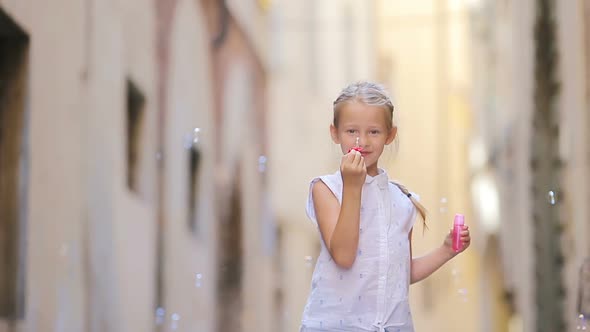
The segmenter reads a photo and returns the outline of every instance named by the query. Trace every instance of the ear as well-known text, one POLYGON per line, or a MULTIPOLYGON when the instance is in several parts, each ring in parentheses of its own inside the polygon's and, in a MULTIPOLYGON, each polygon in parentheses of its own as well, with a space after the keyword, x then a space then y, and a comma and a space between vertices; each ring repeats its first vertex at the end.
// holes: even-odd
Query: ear
POLYGON ((396 137, 397 133, 397 128, 398 127, 394 126, 391 128, 386 140, 386 145, 388 145, 393 142, 396 137))
POLYGON ((338 131, 336 127, 332 124, 330 126, 330 131, 332 139, 335 144, 340 144, 340 140, 338 136, 338 131))

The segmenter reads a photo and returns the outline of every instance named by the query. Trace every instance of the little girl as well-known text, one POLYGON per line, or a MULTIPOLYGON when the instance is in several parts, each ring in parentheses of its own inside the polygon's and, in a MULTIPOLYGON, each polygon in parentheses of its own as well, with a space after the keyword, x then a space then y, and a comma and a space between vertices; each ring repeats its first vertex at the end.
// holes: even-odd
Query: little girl
MULTIPOLYGON (((393 104, 383 88, 375 83, 361 82, 346 87, 334 103, 334 116, 330 131, 333 141, 340 145, 343 155, 339 172, 312 179, 307 207, 308 217, 318 225, 321 235, 321 251, 313 274, 310 294, 303 315, 301 331, 355 331, 410 332, 414 331, 408 298, 409 285, 427 277, 457 254, 452 248, 451 231, 441 246, 426 256, 412 258, 411 239, 414 221, 417 213, 425 220, 425 209, 418 201, 418 197, 399 184, 390 182, 387 173, 377 165, 385 146, 396 140, 397 128, 393 123, 393 104)), ((469 228, 464 226, 461 236, 463 252, 470 244, 469 228)))

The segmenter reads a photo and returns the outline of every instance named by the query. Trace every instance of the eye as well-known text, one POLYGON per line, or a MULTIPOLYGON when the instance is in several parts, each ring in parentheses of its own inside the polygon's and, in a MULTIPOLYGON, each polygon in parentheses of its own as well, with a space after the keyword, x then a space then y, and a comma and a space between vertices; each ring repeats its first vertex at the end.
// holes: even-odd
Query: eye
POLYGON ((355 129, 348 129, 345 131, 349 134, 354 134, 358 131, 355 129))
POLYGON ((372 135, 377 135, 381 132, 378 130, 371 130, 369 133, 372 135))

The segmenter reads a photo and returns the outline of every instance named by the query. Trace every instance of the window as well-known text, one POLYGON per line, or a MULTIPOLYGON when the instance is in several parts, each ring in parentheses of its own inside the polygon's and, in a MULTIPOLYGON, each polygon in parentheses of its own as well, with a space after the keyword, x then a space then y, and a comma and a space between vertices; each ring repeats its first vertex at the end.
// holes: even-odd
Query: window
POLYGON ((26 198, 28 166, 26 109, 28 60, 28 37, 6 13, 0 9, 0 318, 12 320, 24 317, 25 263, 25 242, 26 198))
POLYGON ((140 192, 139 184, 141 156, 141 147, 145 100, 144 96, 133 82, 128 80, 127 83, 127 98, 126 102, 127 114, 127 184, 130 190, 136 192, 140 192))
MULTIPOLYGON (((200 200, 198 195, 199 191, 199 177, 200 171, 201 154, 198 145, 192 144, 189 150, 189 204, 188 219, 189 227, 194 233, 198 227, 197 212, 198 212, 197 208, 200 200)), ((196 143, 197 138, 195 138, 193 142, 196 143)), ((195 131, 198 129, 196 127, 195 131)))
POLYGON ((239 176, 237 176, 235 184, 231 189, 231 197, 227 209, 226 214, 219 225, 218 232, 218 251, 220 256, 218 261, 217 300, 217 323, 221 331, 237 331, 241 330, 240 319, 243 307, 242 298, 243 249, 242 242, 243 209, 241 197, 242 190, 239 186, 239 176))

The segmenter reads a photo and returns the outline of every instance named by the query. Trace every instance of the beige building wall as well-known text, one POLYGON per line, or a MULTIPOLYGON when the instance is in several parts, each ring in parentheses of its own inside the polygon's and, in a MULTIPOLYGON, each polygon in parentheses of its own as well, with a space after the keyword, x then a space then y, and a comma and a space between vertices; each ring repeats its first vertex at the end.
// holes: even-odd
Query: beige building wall
POLYGON ((215 294, 217 240, 217 216, 214 207, 214 180, 216 143, 214 133, 211 73, 209 67, 208 36, 204 23, 204 13, 197 2, 189 0, 180 0, 175 5, 169 39, 169 58, 165 121, 159 125, 164 126, 164 149, 163 160, 164 184, 162 201, 164 218, 163 233, 163 308, 167 311, 163 331, 172 329, 174 314, 179 315, 178 329, 190 329, 213 331, 215 327, 215 294), (189 153, 187 148, 195 128, 200 128, 197 146, 201 154, 201 163, 197 181, 196 225, 192 232, 189 226, 189 153))
MULTIPOLYGON (((487 303, 504 306, 503 313, 510 316, 510 331, 532 331, 534 320, 529 309, 534 305, 533 290, 532 232, 529 213, 530 209, 529 142, 533 102, 532 95, 533 88, 534 44, 532 27, 534 23, 534 1, 513 2, 504 4, 492 1, 482 1, 471 8, 471 32, 470 49, 473 61, 471 94, 474 118, 474 124, 470 146, 470 164, 472 176, 471 186, 476 216, 484 227, 479 238, 484 257, 495 257, 494 262, 500 278, 495 301, 487 295, 481 299, 487 303), (486 193, 497 198, 496 208, 490 211, 486 193)), ((482 310, 482 326, 490 325, 497 329, 506 328, 504 319, 499 324, 496 317, 482 310)), ((484 266, 490 263, 487 259, 483 261, 484 266)))
POLYGON ((584 9, 584 1, 557 2, 556 7, 557 35, 559 43, 559 70, 557 74, 560 79, 560 87, 559 105, 561 126, 560 131, 560 148, 562 157, 565 163, 562 182, 563 196, 563 214, 562 219, 565 224, 565 230, 563 242, 563 251, 566 261, 563 280, 566 290, 564 308, 564 312, 569 331, 575 331, 579 324, 578 317, 578 301, 580 282, 579 278, 581 266, 584 260, 590 257, 590 247, 588 243, 590 210, 587 203, 590 199, 590 192, 588 188, 590 169, 589 139, 590 125, 589 105, 586 93, 589 83, 587 75, 587 53, 586 42, 589 30, 585 30, 585 24, 589 24, 589 18, 584 9))
MULTIPOLYGON (((530 208, 530 168, 529 164, 532 110, 534 105, 534 47, 535 1, 511 2, 504 4, 492 1, 482 1, 480 6, 473 10, 474 16, 480 19, 480 29, 474 31, 473 47, 474 59, 480 59, 474 66, 474 91, 475 115, 478 119, 477 128, 484 143, 484 150, 490 155, 495 154, 496 161, 487 165, 494 175, 501 199, 500 226, 497 235, 500 241, 500 257, 503 268, 504 289, 512 296, 511 331, 536 331, 534 281, 533 232, 530 208), (493 101, 493 107, 485 108, 488 101, 493 101), (485 16, 493 19, 481 20, 485 16), (476 78, 486 77, 483 81, 476 78)), ((557 105, 560 118, 559 145, 561 157, 564 163, 560 192, 562 219, 564 223, 563 245, 562 249, 565 256, 563 279, 565 290, 564 314, 567 324, 567 331, 576 331, 578 311, 579 271, 582 261, 588 257, 588 188, 581 183, 587 183, 588 173, 588 101, 586 93, 588 84, 586 72, 588 63, 584 49, 588 33, 583 1, 556 1, 555 14, 559 64, 557 75, 561 87, 557 105)))
POLYGON ((135 1, 117 4, 103 1, 46 3, 37 1, 1 1, 0 5, 30 36, 29 50, 28 131, 29 177, 27 189, 25 303, 25 316, 15 324, 5 319, 0 320, 0 331, 154 331, 157 275, 157 218, 159 198, 163 196, 164 212, 163 284, 165 316, 162 330, 170 329, 176 317, 179 329, 212 331, 214 327, 215 297, 214 279, 215 235, 215 212, 213 202, 213 125, 208 46, 203 15, 200 6, 193 1, 184 0, 177 3, 170 40, 169 80, 165 83, 169 112, 162 123, 157 105, 156 7, 135 1), (144 99, 138 149, 137 190, 130 189, 127 184, 127 82, 132 82, 144 99), (198 232, 190 232, 188 218, 188 158, 186 140, 196 126, 201 129, 202 162, 199 180, 197 210, 198 232), (160 126, 165 126, 164 151, 158 150, 157 141, 160 126), (157 193, 157 172, 164 172, 163 193, 157 193), (202 274, 202 286, 196 286, 196 274, 202 274))
POLYGON ((209 26, 213 73, 217 130, 215 134, 217 159, 215 169, 217 196, 216 203, 219 213, 217 228, 217 252, 215 266, 217 273, 211 287, 217 287, 217 302, 209 303, 216 312, 216 330, 275 331, 280 321, 276 308, 278 288, 277 273, 278 242, 272 202, 269 192, 270 181, 267 170, 269 155, 269 138, 267 116, 269 109, 267 103, 268 76, 267 49, 268 37, 267 12, 261 1, 201 1, 207 9, 209 26), (232 289, 222 290, 226 284, 232 289))
POLYGON ((271 199, 279 226, 280 250, 279 266, 280 270, 280 331, 298 331, 311 282, 311 276, 319 250, 319 233, 306 217, 305 208, 310 182, 313 177, 334 172, 339 168, 341 152, 332 142, 329 133, 329 126, 332 120, 332 102, 344 86, 353 81, 374 78, 375 37, 372 2, 350 1, 307 1, 273 1, 270 10, 270 49, 269 64, 271 71, 271 80, 269 84, 269 163, 271 199))

